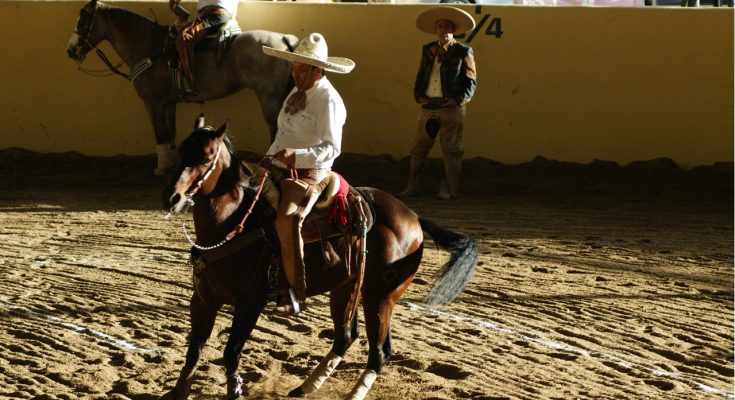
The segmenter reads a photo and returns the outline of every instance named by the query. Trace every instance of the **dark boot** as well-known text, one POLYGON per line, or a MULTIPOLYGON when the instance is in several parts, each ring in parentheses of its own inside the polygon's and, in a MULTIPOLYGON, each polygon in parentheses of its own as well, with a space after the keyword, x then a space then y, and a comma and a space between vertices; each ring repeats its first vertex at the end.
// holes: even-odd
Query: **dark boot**
POLYGON ((273 310, 272 314, 285 317, 294 315, 300 312, 303 308, 303 304, 297 298, 293 289, 289 287, 285 293, 280 291, 276 292, 278 297, 276 306, 273 310))

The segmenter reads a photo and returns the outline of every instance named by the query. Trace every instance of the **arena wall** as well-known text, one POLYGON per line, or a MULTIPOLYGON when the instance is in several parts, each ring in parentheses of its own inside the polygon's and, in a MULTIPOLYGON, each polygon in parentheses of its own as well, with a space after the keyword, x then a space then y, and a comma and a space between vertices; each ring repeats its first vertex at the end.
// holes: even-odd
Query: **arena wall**
MULTIPOLYGON (((466 157, 480 156, 506 163, 524 163, 538 155, 551 159, 587 163, 596 158, 622 163, 668 156, 684 167, 733 160, 733 10, 729 8, 583 8, 508 6, 465 6, 481 26, 475 33, 459 39, 475 48, 479 80, 477 94, 468 107, 465 131, 466 157)), ((91 77, 77 70, 74 62, 66 57, 65 48, 83 1, 0 1, 1 14, 5 16, 0 48, 6 49, 0 68, 0 148, 20 147, 43 152, 77 151, 88 155, 153 154, 155 140, 145 110, 129 82, 119 77, 91 77)), ((331 55, 350 57, 358 64, 352 75, 329 77, 342 94, 349 112, 343 140, 343 152, 405 156, 413 135, 417 110, 411 94, 421 46, 433 38, 414 29, 414 16, 427 5, 281 3, 277 2, 242 2, 237 18, 244 29, 266 29, 303 36, 312 31, 322 32, 328 40, 331 55)), ((228 98, 200 104, 180 105, 177 117, 180 138, 186 135, 198 112, 204 111, 214 125, 229 120, 237 148, 261 153, 267 148, 268 134, 253 93, 244 91, 228 98)), ((174 22, 165 2, 115 2, 115 5, 156 16, 160 23, 174 22)), ((83 65, 94 70, 105 67, 92 53, 83 65)), ((107 42, 101 47, 115 63, 119 59, 107 42)), ((184 5, 194 11, 194 1, 184 5)))

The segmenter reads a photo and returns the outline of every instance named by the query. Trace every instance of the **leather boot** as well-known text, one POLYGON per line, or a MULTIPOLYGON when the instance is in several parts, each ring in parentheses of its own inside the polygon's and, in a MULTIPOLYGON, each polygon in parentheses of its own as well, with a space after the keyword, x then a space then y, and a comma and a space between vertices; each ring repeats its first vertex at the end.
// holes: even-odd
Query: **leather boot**
POLYGON ((277 295, 278 297, 276 306, 273 310, 272 314, 285 317, 292 316, 300 312, 303 308, 303 303, 298 300, 293 289, 289 287, 285 293, 278 292, 277 295))
POLYGON ((421 189, 424 168, 426 163, 427 155, 413 155, 412 153, 410 160, 410 168, 408 182, 405 190, 396 195, 403 198, 416 196, 420 193, 421 189))
POLYGON ((300 312, 304 308, 302 303, 298 299, 293 289, 290 287, 285 273, 283 264, 279 261, 279 266, 280 268, 276 285, 276 306, 271 310, 271 314, 285 317, 294 315, 300 312))

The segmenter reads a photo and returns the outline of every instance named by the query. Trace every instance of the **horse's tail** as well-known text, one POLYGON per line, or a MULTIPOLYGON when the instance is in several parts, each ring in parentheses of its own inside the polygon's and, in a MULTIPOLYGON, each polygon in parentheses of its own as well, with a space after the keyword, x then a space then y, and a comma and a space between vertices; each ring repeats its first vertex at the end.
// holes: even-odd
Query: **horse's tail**
POLYGON ((438 246, 450 252, 450 259, 441 269, 432 287, 424 300, 428 307, 447 303, 455 299, 469 283, 473 277, 478 260, 478 246, 476 241, 471 237, 453 232, 423 218, 419 218, 420 225, 424 231, 428 232, 438 246))

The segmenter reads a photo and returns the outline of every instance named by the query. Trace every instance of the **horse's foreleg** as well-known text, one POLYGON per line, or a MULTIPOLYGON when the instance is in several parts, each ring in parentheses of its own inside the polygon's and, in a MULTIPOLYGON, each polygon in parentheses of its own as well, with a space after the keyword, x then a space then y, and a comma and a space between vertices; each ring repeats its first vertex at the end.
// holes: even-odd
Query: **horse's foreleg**
POLYGON ((157 165, 153 175, 162 176, 175 166, 178 156, 175 149, 176 121, 176 104, 166 100, 157 100, 159 101, 145 103, 154 131, 156 141, 157 165))
POLYGON ((255 326, 262 310, 265 306, 265 297, 260 304, 249 303, 236 305, 232 324, 229 337, 224 352, 224 363, 227 380, 227 399, 238 398, 242 393, 242 379, 237 372, 240 356, 245 343, 255 326))
POLYGON ((334 326, 335 338, 331 351, 325 356, 304 382, 300 386, 289 393, 289 397, 300 397, 317 391, 326 380, 334 371, 344 356, 347 350, 358 337, 357 315, 355 314, 348 327, 343 326, 344 317, 347 311, 346 308, 355 284, 348 284, 332 291, 330 295, 330 311, 334 326))
POLYGON ((178 378, 175 388, 161 399, 182 400, 188 397, 190 389, 196 368, 196 365, 201 355, 202 350, 212 331, 217 313, 219 307, 211 307, 207 304, 195 293, 192 297, 190 305, 191 331, 185 364, 178 378))

